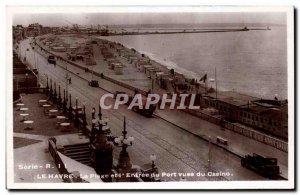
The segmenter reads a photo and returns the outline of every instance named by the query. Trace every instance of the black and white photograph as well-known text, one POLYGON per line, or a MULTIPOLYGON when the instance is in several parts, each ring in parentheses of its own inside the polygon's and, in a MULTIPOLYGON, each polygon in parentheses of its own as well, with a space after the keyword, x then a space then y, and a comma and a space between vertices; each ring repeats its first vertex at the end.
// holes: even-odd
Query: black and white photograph
POLYGON ((203 189, 293 189, 295 180, 294 147, 294 10, 293 6, 261 7, 226 6, 210 7, 162 7, 130 6, 126 7, 18 6, 7 6, 6 80, 6 155, 7 189, 203 189))

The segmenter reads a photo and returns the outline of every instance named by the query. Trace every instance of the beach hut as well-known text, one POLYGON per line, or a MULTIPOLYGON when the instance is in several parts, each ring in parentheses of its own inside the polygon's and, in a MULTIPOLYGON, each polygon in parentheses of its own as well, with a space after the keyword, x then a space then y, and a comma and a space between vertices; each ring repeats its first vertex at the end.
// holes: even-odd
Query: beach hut
POLYGON ((112 68, 113 70, 112 63, 119 63, 119 61, 114 58, 110 58, 108 59, 107 60, 108 66, 111 70, 112 68))
POLYGON ((51 48, 53 49, 52 50, 55 52, 66 52, 66 48, 61 46, 56 46, 58 47, 55 46, 51 48))
POLYGON ((174 92, 174 88, 173 86, 174 80, 169 74, 168 76, 164 76, 159 79, 159 84, 160 88, 164 89, 169 92, 174 92))
POLYGON ((144 68, 144 72, 147 76, 149 78, 152 70, 155 70, 155 68, 151 66, 152 67, 148 67, 144 68))
POLYGON ((86 65, 96 65, 96 63, 94 59, 92 58, 86 58, 86 65))
POLYGON ((115 74, 119 75, 123 74, 123 66, 119 63, 112 63, 114 64, 114 68, 115 74))
POLYGON ((160 74, 161 75, 165 74, 165 73, 159 70, 157 70, 154 72, 153 73, 151 76, 151 78, 157 80, 160 74))
POLYGON ((149 65, 153 66, 152 65, 150 62, 142 61, 141 61, 137 63, 137 68, 142 69, 142 66, 149 65))
POLYGON ((131 63, 132 64, 134 60, 138 60, 139 59, 135 56, 130 56, 129 59, 129 63, 131 63))
POLYGON ((153 68, 153 66, 151 65, 141 65, 139 69, 143 72, 146 73, 146 69, 149 68, 153 68))
POLYGON ((72 61, 76 61, 76 54, 74 53, 67 53, 67 58, 72 61))

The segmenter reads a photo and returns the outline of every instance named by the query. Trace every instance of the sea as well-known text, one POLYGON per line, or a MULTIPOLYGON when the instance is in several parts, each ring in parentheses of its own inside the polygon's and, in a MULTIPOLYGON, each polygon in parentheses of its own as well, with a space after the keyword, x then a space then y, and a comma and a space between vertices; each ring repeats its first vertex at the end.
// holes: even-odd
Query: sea
MULTIPOLYGON (((266 98, 273 99, 275 96, 280 99, 287 99, 287 37, 286 26, 269 26, 270 30, 256 30, 229 32, 186 33, 176 34, 129 35, 104 37, 108 40, 118 42, 130 48, 133 48, 166 66, 186 75, 193 78, 199 79, 207 73, 208 79, 208 86, 214 86, 217 81, 218 90, 229 91, 233 91, 261 98, 266 98)), ((155 30, 160 32, 160 29, 155 30)))

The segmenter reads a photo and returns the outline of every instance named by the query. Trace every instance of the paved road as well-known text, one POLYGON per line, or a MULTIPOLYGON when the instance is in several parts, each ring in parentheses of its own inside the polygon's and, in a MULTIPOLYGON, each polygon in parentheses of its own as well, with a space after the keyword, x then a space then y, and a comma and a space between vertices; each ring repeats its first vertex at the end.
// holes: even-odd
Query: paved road
MULTIPOLYGON (((128 149, 132 162, 135 164, 141 165, 150 161, 149 157, 152 153, 157 155, 157 161, 156 163, 159 168, 160 172, 173 172, 194 173, 199 172, 204 173, 208 173, 208 143, 197 137, 173 125, 158 118, 147 118, 129 110, 124 106, 117 110, 106 110, 103 112, 104 116, 109 118, 109 124, 114 135, 120 135, 122 130, 123 116, 125 115, 127 119, 127 129, 130 135, 135 137, 134 145, 128 149)), ((241 167, 239 158, 231 154, 216 146, 211 146, 212 156, 212 166, 211 170, 214 172, 229 172, 231 176, 221 177, 198 176, 190 177, 186 177, 187 180, 263 180, 266 179, 245 168, 241 167)), ((62 90, 65 88, 65 79, 66 71, 59 66, 55 66, 48 64, 45 58, 37 53, 34 54, 33 50, 25 51, 30 48, 28 40, 21 43, 21 55, 26 57, 30 64, 34 66, 36 62, 40 77, 41 82, 45 84, 46 78, 45 74, 54 81, 60 82, 62 90)), ((68 86, 69 93, 72 94, 72 101, 74 106, 76 96, 81 104, 85 102, 87 109, 87 113, 94 107, 98 107, 99 97, 107 92, 99 88, 92 88, 88 86, 86 81, 72 74, 72 84, 68 86)), ((173 177, 169 178, 165 177, 166 180, 179 180, 181 177, 173 177)), ((115 149, 114 157, 117 157, 119 149, 115 149)), ((88 123, 90 123, 91 116, 87 115, 88 123)), ((84 74, 82 70, 80 74, 84 74)))

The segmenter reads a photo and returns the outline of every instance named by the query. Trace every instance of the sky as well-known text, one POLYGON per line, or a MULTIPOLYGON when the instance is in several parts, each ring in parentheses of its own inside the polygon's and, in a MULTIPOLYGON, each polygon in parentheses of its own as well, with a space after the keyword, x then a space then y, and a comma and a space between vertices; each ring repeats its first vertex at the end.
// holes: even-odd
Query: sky
POLYGON ((143 24, 163 24, 186 23, 194 23, 198 24, 205 23, 261 23, 282 24, 286 24, 286 17, 285 13, 222 13, 218 12, 214 13, 195 13, 189 12, 191 13, 87 13, 65 14, 59 13, 51 14, 47 13, 41 14, 18 14, 14 15, 13 20, 13 25, 20 24, 26 26, 32 23, 39 23, 45 26, 63 26, 75 24, 84 25, 98 25, 96 24, 105 25, 110 25, 143 24))

